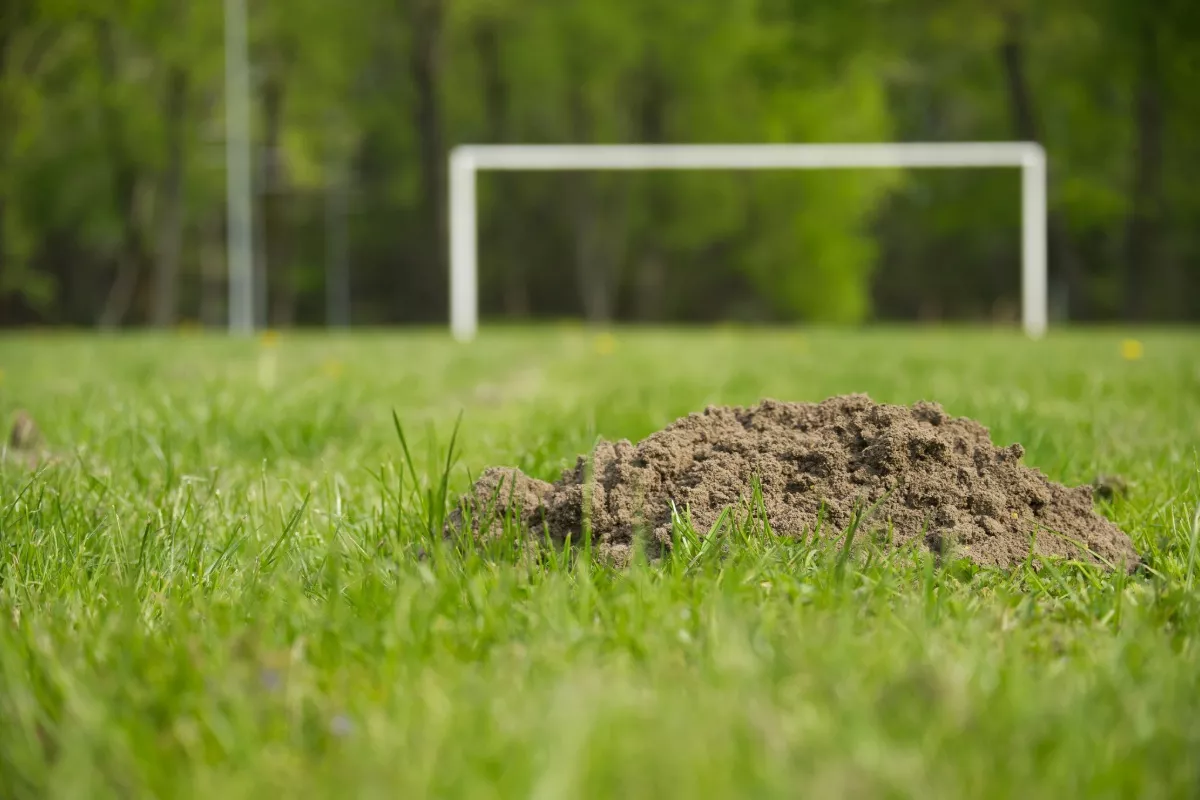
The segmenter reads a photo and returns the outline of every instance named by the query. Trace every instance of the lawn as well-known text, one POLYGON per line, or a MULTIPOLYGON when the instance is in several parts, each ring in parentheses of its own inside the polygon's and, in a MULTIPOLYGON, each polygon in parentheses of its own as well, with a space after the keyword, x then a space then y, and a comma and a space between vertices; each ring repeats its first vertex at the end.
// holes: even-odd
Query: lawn
POLYGON ((291 334, 241 341, 198 335, 9 335, 0 340, 0 415, 28 409, 44 434, 38 464, 10 451, 0 469, 0 796, 9 797, 444 797, 567 799, 593 797, 1195 797, 1200 790, 1200 601, 1196 591, 1200 501, 1200 334, 1189 331, 1070 330, 1033 343, 1014 333, 962 329, 618 331, 613 337, 552 327, 487 333, 473 346, 455 345, 442 333, 291 334), (950 569, 917 554, 894 558, 754 537, 718 560, 684 554, 619 573, 577 557, 536 566, 496 553, 435 547, 428 533, 457 422, 449 495, 489 464, 511 464, 550 480, 600 437, 638 439, 709 403, 752 403, 763 397, 810 402, 848 391, 899 404, 927 399, 988 425, 997 444, 1024 443, 1027 463, 1068 484, 1116 473, 1129 481, 1128 495, 1097 506, 1132 535, 1146 565, 1130 578, 1052 564, 1009 572, 950 569), (412 453, 409 468, 392 413, 412 453))

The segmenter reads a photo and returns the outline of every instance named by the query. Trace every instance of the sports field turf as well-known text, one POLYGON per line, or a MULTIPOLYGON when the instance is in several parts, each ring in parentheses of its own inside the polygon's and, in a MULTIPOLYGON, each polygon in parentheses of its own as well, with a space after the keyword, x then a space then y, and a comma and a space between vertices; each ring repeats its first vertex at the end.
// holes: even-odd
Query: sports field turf
POLYGON ((1013 333, 961 330, 619 332, 612 338, 569 327, 490 332, 465 348, 433 333, 292 334, 241 341, 201 336, 10 335, 0 340, 0 413, 31 412, 45 439, 36 461, 9 451, 0 470, 0 796, 372 797, 689 798, 722 797, 1195 797, 1200 790, 1200 334, 1186 331, 1071 330, 1032 343, 1013 333), (450 437, 462 412, 446 493, 452 498, 486 465, 512 464, 551 480, 599 437, 638 439, 709 403, 752 403, 763 397, 809 401, 849 391, 900 404, 927 398, 988 425, 997 444, 1024 443, 1027 463, 1068 484, 1111 473, 1128 479, 1128 495, 1098 506, 1133 536, 1146 566, 1128 579, 1070 566, 981 572, 909 554, 891 559, 749 536, 720 559, 684 537, 671 560, 618 573, 577 558, 534 567, 496 552, 455 554, 432 546, 450 437), (417 481, 408 467, 392 412, 406 437, 417 481))

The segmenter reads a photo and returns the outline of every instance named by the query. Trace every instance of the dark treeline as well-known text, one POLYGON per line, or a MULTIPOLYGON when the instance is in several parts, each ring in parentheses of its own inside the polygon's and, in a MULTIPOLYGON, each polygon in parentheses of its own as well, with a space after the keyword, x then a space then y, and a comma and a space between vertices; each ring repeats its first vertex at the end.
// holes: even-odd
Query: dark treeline
MULTIPOLYGON (((255 239, 263 324, 439 322, 446 318, 446 166, 449 147, 461 142, 754 142, 1039 140, 1048 148, 1051 184, 1050 245, 1055 309, 1075 320, 1200 319, 1200 17, 1195 0, 540 0, 249 0, 254 122, 255 239)), ((485 316, 665 320, 764 319, 977 319, 1016 316, 1019 293, 1019 177, 1016 170, 864 171, 826 173, 496 174, 480 178, 481 299, 485 316)), ((223 18, 217 0, 0 0, 0 324, 104 325, 221 324, 226 315, 223 18)))

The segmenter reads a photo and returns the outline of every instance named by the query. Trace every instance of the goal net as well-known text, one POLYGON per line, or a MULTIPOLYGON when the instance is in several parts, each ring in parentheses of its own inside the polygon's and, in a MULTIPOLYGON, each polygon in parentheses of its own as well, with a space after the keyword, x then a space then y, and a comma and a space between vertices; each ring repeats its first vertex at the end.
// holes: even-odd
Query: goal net
POLYGON ((1037 339, 1045 333, 1048 317, 1046 214, 1047 210, 1046 157, 1041 145, 1028 142, 962 142, 946 143, 698 145, 464 145, 452 150, 449 169, 450 323, 453 336, 460 341, 472 341, 478 329, 478 280, 476 174, 482 170, 534 171, 567 170, 783 170, 894 168, 1021 168, 1021 292, 1022 324, 1026 334, 1037 339))

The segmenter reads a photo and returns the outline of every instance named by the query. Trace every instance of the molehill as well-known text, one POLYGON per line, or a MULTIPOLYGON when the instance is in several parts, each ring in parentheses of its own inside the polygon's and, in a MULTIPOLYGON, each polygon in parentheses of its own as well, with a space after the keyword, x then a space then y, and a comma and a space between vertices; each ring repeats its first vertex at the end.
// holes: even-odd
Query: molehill
POLYGON ((1131 570, 1139 561, 1129 536, 1094 510, 1091 486, 1067 487, 1020 463, 1025 451, 1019 443, 997 448, 984 425, 968 418, 948 416, 938 404, 923 401, 910 406, 877 404, 864 395, 846 395, 815 403, 791 403, 766 400, 753 407, 711 407, 683 418, 637 443, 604 441, 554 483, 533 479, 512 468, 487 469, 449 517, 451 529, 470 518, 475 536, 498 536, 507 508, 537 540, 580 541, 585 501, 589 505, 593 545, 598 555, 622 564, 627 562, 634 536, 643 533, 651 558, 671 547, 671 506, 688 511, 698 533, 706 533, 727 507, 748 508, 754 477, 759 480, 765 513, 774 532, 794 536, 841 535, 857 511, 874 508, 860 523, 858 536, 888 532, 893 547, 917 540, 938 554, 956 553, 983 565, 1013 567, 1027 558, 1032 540, 1035 553, 1131 570))

